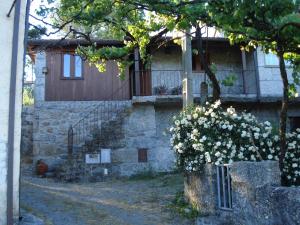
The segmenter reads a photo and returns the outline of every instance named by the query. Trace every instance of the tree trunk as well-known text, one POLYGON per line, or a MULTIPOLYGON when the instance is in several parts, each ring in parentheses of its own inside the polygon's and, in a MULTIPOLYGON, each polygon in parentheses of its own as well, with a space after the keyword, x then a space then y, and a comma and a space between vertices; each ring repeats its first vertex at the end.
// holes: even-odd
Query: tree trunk
POLYGON ((219 99, 220 97, 220 86, 215 74, 212 71, 209 67, 207 59, 206 59, 203 47, 203 43, 201 31, 201 30, 198 24, 196 27, 197 51, 200 56, 200 62, 205 71, 209 78, 212 83, 213 89, 213 101, 215 101, 219 99))
POLYGON ((283 84, 283 94, 281 110, 280 115, 280 126, 279 130, 280 140, 280 147, 279 164, 281 171, 283 168, 283 163, 286 151, 286 124, 287 120, 288 100, 288 88, 289 84, 288 83, 288 79, 284 61, 283 52, 279 52, 278 54, 279 60, 280 72, 283 84))

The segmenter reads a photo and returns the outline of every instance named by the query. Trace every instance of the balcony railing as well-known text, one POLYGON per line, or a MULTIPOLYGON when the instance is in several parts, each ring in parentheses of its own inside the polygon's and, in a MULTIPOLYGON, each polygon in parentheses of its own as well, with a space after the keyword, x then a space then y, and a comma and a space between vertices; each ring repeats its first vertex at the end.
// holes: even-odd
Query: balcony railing
MULTIPOLYGON (((182 95, 182 70, 152 70, 150 71, 139 71, 140 76, 141 88, 141 95, 145 96, 154 95, 182 95)), ((253 70, 225 69, 227 70, 217 70, 216 75, 221 87, 221 94, 224 95, 256 94, 255 70, 253 70)), ((194 95, 200 95, 201 91, 201 83, 205 81, 209 84, 210 82, 208 76, 203 72, 193 72, 193 91, 194 95)), ((211 85, 208 85, 208 93, 211 94, 212 93, 212 89, 211 85)))

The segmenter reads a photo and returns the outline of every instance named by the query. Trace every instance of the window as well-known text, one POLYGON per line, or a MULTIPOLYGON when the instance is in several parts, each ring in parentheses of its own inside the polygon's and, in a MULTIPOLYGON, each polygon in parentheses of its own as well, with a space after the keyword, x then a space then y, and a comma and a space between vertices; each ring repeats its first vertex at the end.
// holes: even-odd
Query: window
POLYGON ((290 130, 293 131, 294 131, 298 128, 300 128, 300 117, 292 117, 288 118, 290 119, 290 130))
POLYGON ((138 148, 138 162, 147 162, 148 160, 147 154, 148 150, 149 149, 144 148, 140 148, 139 150, 138 148))
POLYGON ((63 54, 63 78, 66 79, 82 79, 83 77, 82 70, 83 72, 83 65, 81 57, 77 55, 69 54, 63 54))
MULTIPOLYGON (((279 59, 276 54, 270 53, 266 54, 265 55, 265 65, 268 66, 274 66, 279 67, 279 59)), ((285 60, 285 64, 286 66, 290 66, 290 62, 289 62, 285 60)))
MULTIPOLYGON (((192 71, 195 72, 200 72, 204 71, 204 69, 201 63, 200 55, 199 54, 195 55, 197 54, 193 54, 192 57, 192 71)), ((209 54, 206 55, 208 64, 210 64, 210 61, 209 54)))
POLYGON ((279 64, 279 60, 278 58, 275 54, 271 53, 267 53, 269 54, 265 54, 265 65, 268 66, 278 66, 279 64))

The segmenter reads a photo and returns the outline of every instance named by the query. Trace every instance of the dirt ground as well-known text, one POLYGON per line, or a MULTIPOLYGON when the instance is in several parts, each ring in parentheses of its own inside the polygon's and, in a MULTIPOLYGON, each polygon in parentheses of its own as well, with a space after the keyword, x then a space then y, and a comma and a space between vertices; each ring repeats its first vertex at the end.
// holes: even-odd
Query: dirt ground
POLYGON ((27 176, 23 176, 21 183, 21 191, 20 202, 22 210, 31 214, 43 220, 46 225, 147 225, 185 225, 194 224, 194 221, 185 218, 181 216, 170 206, 175 197, 176 193, 183 190, 183 179, 181 175, 177 174, 169 174, 156 177, 138 177, 126 179, 113 180, 95 183, 58 183, 51 179, 35 178, 27 176))

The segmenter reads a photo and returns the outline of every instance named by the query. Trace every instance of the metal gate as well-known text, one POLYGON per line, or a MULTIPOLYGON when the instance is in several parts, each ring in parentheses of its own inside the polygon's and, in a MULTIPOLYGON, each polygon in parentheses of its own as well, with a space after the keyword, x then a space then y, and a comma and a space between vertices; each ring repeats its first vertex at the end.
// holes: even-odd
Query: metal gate
POLYGON ((223 210, 232 210, 232 190, 231 185, 230 168, 228 164, 224 164, 216 167, 217 171, 217 181, 218 201, 218 207, 223 210))

